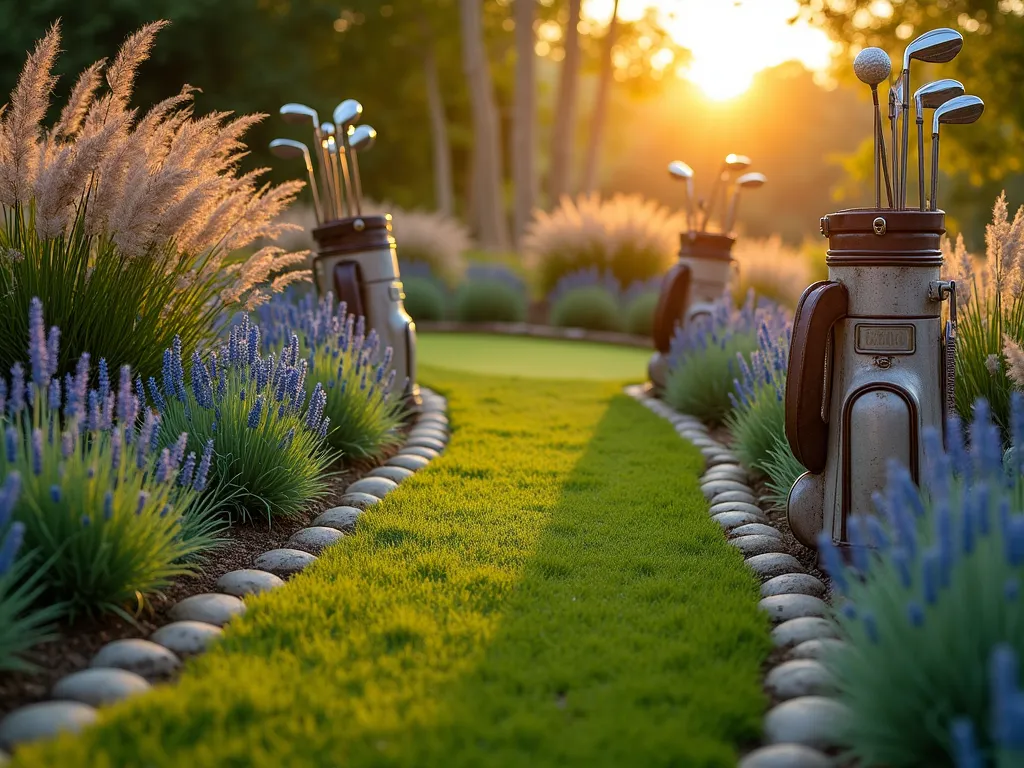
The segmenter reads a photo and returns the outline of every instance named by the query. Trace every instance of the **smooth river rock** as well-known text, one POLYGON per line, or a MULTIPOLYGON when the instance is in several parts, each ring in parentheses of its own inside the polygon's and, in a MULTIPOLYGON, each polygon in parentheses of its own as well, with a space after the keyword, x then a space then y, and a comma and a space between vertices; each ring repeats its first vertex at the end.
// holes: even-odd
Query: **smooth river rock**
POLYGON ((727 532, 740 526, 758 522, 762 522, 765 518, 743 511, 727 511, 712 515, 712 519, 720 525, 727 532))
POLYGON ((254 562, 256 568, 268 571, 280 576, 288 576, 302 571, 318 559, 313 555, 300 550, 287 548, 281 548, 268 551, 258 556, 254 562))
POLYGON ((176 621, 186 621, 201 622, 222 627, 235 616, 244 613, 246 609, 242 600, 235 596, 219 593, 206 593, 188 597, 174 605, 169 612, 170 618, 176 621))
POLYGON ((792 594, 808 595, 818 598, 824 597, 826 590, 825 585, 818 579, 810 574, 798 573, 786 573, 770 579, 761 585, 761 597, 792 594))
POLYGON ((849 716, 844 706, 836 700, 822 696, 805 696, 788 700, 771 709, 765 717, 764 726, 765 740, 770 743, 795 743, 818 749, 827 749, 837 746, 836 732, 843 720, 849 716))
POLYGON ((410 446, 401 449, 398 455, 413 456, 418 456, 427 459, 428 461, 438 457, 439 453, 438 451, 428 448, 420 446, 410 446))
POLYGON ((154 642, 140 639, 123 639, 114 641, 102 647, 90 662, 90 668, 102 668, 106 667, 124 669, 137 674, 151 681, 162 679, 170 676, 180 668, 181 662, 177 656, 166 648, 154 642))
POLYGON ((27 705, 13 711, 0 721, 0 748, 12 752, 15 746, 40 739, 52 737, 63 731, 77 732, 96 721, 97 712, 94 707, 75 701, 47 701, 27 705))
POLYGON ((755 535, 766 536, 770 536, 782 539, 782 535, 780 531, 768 524, 760 523, 752 523, 735 528, 728 534, 732 537, 738 537, 755 535))
POLYGON ((773 744, 756 750, 747 755, 740 761, 738 768, 833 768, 834 762, 820 751, 798 744, 773 744))
POLYGON ((400 483, 414 474, 414 471, 396 466, 382 466, 374 469, 367 473, 366 477, 378 477, 387 479, 396 483, 400 483))
POLYGON ((318 555, 327 547, 345 537, 344 533, 336 528, 327 526, 314 526, 301 529, 292 535, 287 542, 287 546, 295 549, 302 550, 314 555, 318 555))
POLYGON ((70 700, 97 707, 113 703, 147 691, 151 688, 150 683, 138 674, 123 669, 105 668, 93 668, 80 670, 60 679, 54 686, 51 692, 51 698, 58 700, 70 700))
POLYGON ((803 696, 828 695, 835 691, 834 683, 828 671, 818 660, 791 660, 778 665, 769 672, 764 683, 765 689, 778 700, 788 700, 803 696))
POLYGON ((838 632, 836 626, 832 621, 818 617, 801 617, 784 622, 770 630, 774 646, 782 648, 798 645, 809 640, 838 637, 838 632))
POLYGON ((785 552, 785 545, 782 539, 774 536, 753 535, 736 538, 730 538, 729 543, 736 548, 746 557, 768 553, 772 553, 785 552))
POLYGON ((797 559, 786 553, 767 553, 747 558, 746 563, 762 580, 767 580, 785 573, 797 573, 804 572, 804 568, 797 559))
POLYGON ((425 438, 437 441, 446 445, 450 438, 446 431, 438 427, 428 425, 423 427, 415 427, 409 432, 408 437, 410 440, 414 439, 425 438))
POLYGON ((767 522, 767 517, 761 508, 754 504, 748 502, 736 501, 726 502, 712 502, 709 511, 710 515, 715 515, 726 512, 745 512, 757 516, 760 522, 767 522))
POLYGON ((844 648, 846 644, 841 640, 831 637, 825 637, 807 640, 792 647, 786 655, 791 659, 804 659, 821 660, 828 654, 835 652, 844 648))
POLYGON ((385 465, 392 466, 396 466, 415 471, 427 466, 429 460, 423 457, 405 453, 400 453, 388 460, 385 465))
POLYGON ((725 480, 738 482, 746 484, 748 477, 747 473, 743 469, 725 465, 717 467, 711 468, 701 476, 701 484, 716 480, 725 480))
POLYGON ((251 594, 259 594, 283 586, 285 582, 278 576, 266 571, 253 569, 239 569, 224 574, 217 580, 216 585, 221 592, 241 598, 251 594))
POLYGON ((715 495, 712 500, 714 504, 734 502, 747 503, 756 505, 757 500, 753 493, 749 491, 726 491, 715 495))
POLYGON ((830 612, 829 606, 822 600, 813 596, 801 594, 785 594, 766 597, 759 602, 759 608, 767 613, 773 623, 779 623, 793 619, 805 617, 828 617, 830 612))
POLYGON ((331 508, 320 514, 313 522, 313 526, 320 527, 328 527, 343 531, 351 531, 355 526, 358 519, 362 512, 359 508, 347 506, 331 508))
POLYGON ((709 500, 721 493, 729 491, 737 491, 747 493, 751 493, 749 488, 745 483, 729 480, 712 480, 701 485, 701 489, 705 497, 709 500))
POLYGON ((171 623, 159 628, 150 636, 151 640, 167 648, 182 657, 194 655, 205 652, 209 645, 223 634, 221 627, 210 623, 192 620, 183 620, 171 623))
POLYGON ((364 477, 349 485, 346 490, 346 494, 359 493, 365 493, 381 499, 398 487, 397 482, 381 477, 364 477))
POLYGON ((429 436, 421 435, 419 436, 411 436, 404 445, 404 449, 416 447, 422 447, 441 453, 445 448, 445 444, 442 440, 429 436))
POLYGON ((339 500, 339 506, 349 506, 364 510, 380 502, 380 498, 371 494, 360 492, 346 492, 339 500))
POLYGON ((720 453, 709 457, 705 457, 705 466, 708 468, 713 468, 719 466, 740 466, 736 457, 730 453, 720 453))

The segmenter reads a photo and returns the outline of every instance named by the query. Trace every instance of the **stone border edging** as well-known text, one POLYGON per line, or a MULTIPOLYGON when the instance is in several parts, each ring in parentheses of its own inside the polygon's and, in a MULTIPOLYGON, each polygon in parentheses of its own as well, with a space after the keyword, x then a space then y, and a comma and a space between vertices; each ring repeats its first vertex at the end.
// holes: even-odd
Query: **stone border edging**
POLYGON ((622 346, 641 347, 653 350, 653 343, 650 337, 609 331, 595 331, 578 328, 570 328, 524 323, 468 323, 456 321, 416 321, 417 330, 430 333, 476 333, 521 336, 562 340, 584 341, 622 346))
POLYGON ((839 643, 835 625, 830 616, 825 584, 807 572, 789 551, 780 532, 772 526, 749 482, 750 477, 733 452, 710 436, 708 429, 698 418, 680 413, 650 394, 647 384, 627 387, 625 392, 657 415, 669 421, 680 436, 694 444, 704 457, 706 468, 700 480, 702 492, 709 503, 711 516, 722 528, 730 544, 740 550, 747 564, 762 580, 759 607, 769 614, 773 626, 771 636, 774 647, 786 654, 767 674, 763 684, 768 695, 779 702, 766 713, 764 724, 765 745, 742 757, 738 768, 829 768, 835 762, 823 752, 837 745, 828 737, 838 719, 844 716, 842 705, 830 697, 829 673, 819 660, 829 645, 839 643))
POLYGON ((403 446, 396 455, 347 487, 339 505, 320 514, 310 526, 299 530, 287 541, 288 547, 271 550, 254 558, 254 568, 230 571, 216 581, 218 593, 197 594, 183 599, 168 610, 173 622, 157 628, 148 639, 118 639, 100 648, 87 667, 62 678, 51 689, 51 699, 22 706, 0 720, 0 767, 8 761, 4 750, 12 750, 21 744, 55 736, 62 731, 77 732, 97 720, 97 708, 147 691, 180 670, 183 658, 200 654, 223 633, 223 627, 235 616, 245 613, 244 597, 285 586, 284 579, 299 572, 317 560, 320 552, 352 531, 359 516, 446 449, 450 436, 446 398, 421 386, 423 405, 403 446))

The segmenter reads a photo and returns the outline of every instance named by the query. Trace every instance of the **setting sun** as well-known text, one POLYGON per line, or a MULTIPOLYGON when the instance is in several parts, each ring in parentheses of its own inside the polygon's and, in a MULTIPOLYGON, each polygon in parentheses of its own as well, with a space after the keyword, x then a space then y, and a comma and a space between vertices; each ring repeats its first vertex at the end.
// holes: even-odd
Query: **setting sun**
MULTIPOLYGON (((744 94, 759 71, 791 60, 799 61, 812 71, 823 72, 829 62, 832 45, 825 33, 804 23, 789 24, 788 20, 797 13, 797 0, 620 0, 619 16, 626 21, 639 18, 646 8, 654 7, 660 10, 663 24, 677 42, 693 52, 690 64, 679 66, 678 74, 697 85, 710 100, 722 101, 744 94)), ((608 23, 614 0, 587 0, 585 7, 587 15, 599 22, 608 23)))

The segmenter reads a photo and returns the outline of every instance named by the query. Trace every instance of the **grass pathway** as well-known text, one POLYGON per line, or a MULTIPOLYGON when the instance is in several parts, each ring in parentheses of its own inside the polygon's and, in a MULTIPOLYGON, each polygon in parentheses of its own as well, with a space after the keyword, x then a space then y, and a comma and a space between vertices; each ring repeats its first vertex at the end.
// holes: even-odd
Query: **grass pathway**
POLYGON ((453 439, 446 453, 363 516, 355 536, 346 538, 285 589, 250 600, 248 614, 232 622, 222 643, 188 665, 179 683, 104 711, 100 725, 81 735, 20 751, 14 766, 179 766, 221 768, 300 766, 735 766, 738 745, 758 737, 763 706, 759 668, 769 649, 767 619, 756 610, 758 586, 707 514, 696 480, 701 458, 662 421, 622 394, 620 383, 547 381, 469 376, 436 369, 424 369, 421 379, 449 397, 453 439))

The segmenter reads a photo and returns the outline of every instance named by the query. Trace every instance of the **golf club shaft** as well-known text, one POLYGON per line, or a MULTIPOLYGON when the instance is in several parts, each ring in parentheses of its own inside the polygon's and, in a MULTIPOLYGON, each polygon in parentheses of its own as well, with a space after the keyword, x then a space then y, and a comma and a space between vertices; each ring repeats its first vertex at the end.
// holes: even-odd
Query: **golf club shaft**
POLYGON ((939 148, 939 134, 937 131, 932 133, 932 149, 931 172, 931 189, 929 210, 933 211, 937 211, 937 202, 936 198, 937 192, 938 170, 939 148))
POLYGON ((923 135, 923 115, 919 112, 917 119, 918 157, 919 191, 919 210, 924 211, 926 207, 925 204, 926 199, 925 194, 925 164, 923 154, 924 150, 923 135))
POLYGON ((687 204, 687 228, 688 232, 693 230, 694 220, 694 186, 692 177, 686 180, 687 204))
POLYGON ((872 119, 873 121, 873 151, 875 194, 875 208, 881 208, 881 180, 879 154, 879 133, 877 127, 880 110, 876 84, 872 85, 873 111, 872 119))
POLYGON ((323 220, 327 221, 330 215, 330 211, 332 206, 332 199, 328 175, 328 163, 325 162, 324 143, 322 133, 318 124, 314 124, 314 136, 316 143, 316 148, 317 164, 319 168, 323 186, 324 197, 327 199, 322 202, 322 210, 323 220))
POLYGON ((331 217, 336 217, 338 208, 337 197, 337 192, 334 187, 332 179, 329 148, 327 141, 321 141, 320 148, 320 152, 323 171, 322 176, 323 184, 327 199, 325 207, 331 217))
MULTIPOLYGON (((893 208, 893 192, 891 183, 886 150, 886 144, 880 111, 876 101, 875 118, 875 133, 880 155, 880 164, 885 184, 888 204, 889 208, 893 208)), ((879 161, 876 155, 876 163, 879 161)), ((876 166, 876 177, 877 175, 877 164, 876 166)))
POLYGON ((352 189, 353 189, 357 216, 361 216, 361 199, 362 195, 361 186, 361 181, 357 157, 357 153, 354 149, 350 149, 350 172, 352 189))
POLYGON ((892 158, 891 157, 892 177, 892 183, 894 191, 894 199, 891 206, 894 210, 896 206, 896 197, 899 193, 898 162, 897 123, 896 117, 898 113, 899 105, 893 101, 890 105, 889 119, 890 123, 890 131, 892 158))
POLYGON ((344 202, 343 195, 341 190, 337 146, 335 142, 334 149, 330 153, 332 179, 335 187, 339 191, 336 203, 336 214, 339 219, 345 217, 344 202))
POLYGON ((721 171, 716 178, 713 184, 710 196, 704 209, 701 224, 700 231, 705 232, 710 218, 721 182, 725 172, 721 171))
POLYGON ((349 140, 348 127, 346 127, 342 134, 342 142, 347 160, 345 167, 345 182, 347 191, 351 202, 350 207, 354 207, 357 216, 361 216, 361 188, 358 177, 358 166, 354 151, 349 140))
POLYGON ((733 194, 731 201, 730 201, 723 234, 728 235, 732 230, 736 217, 740 192, 738 188, 733 194))
POLYGON ((340 149, 339 158, 341 169, 343 186, 346 191, 346 210, 349 217, 353 215, 356 204, 354 198, 353 188, 351 178, 351 170, 349 160, 349 154, 351 150, 346 146, 347 142, 345 142, 340 149))
POLYGON ((909 112, 910 80, 909 66, 904 68, 902 75, 903 79, 902 132, 900 164, 901 165, 900 202, 899 210, 906 210, 906 189, 907 159, 909 135, 909 127, 908 118, 909 112))
POLYGON ((307 153, 305 160, 310 186, 314 204, 314 209, 318 225, 324 223, 324 217, 313 166, 307 153))

